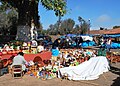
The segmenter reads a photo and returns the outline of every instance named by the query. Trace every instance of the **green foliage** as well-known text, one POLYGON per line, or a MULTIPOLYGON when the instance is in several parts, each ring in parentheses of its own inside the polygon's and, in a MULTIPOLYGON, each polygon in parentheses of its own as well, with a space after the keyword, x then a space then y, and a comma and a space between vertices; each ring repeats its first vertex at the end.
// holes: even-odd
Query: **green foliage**
MULTIPOLYGON (((58 16, 64 16, 66 13, 66 0, 33 0, 28 0, 28 2, 33 3, 35 1, 35 3, 38 3, 40 1, 41 3, 44 7, 45 8, 48 10, 54 10, 55 11, 55 15, 58 16)), ((24 0, 0 0, 0 1, 9 3, 11 5, 14 7, 18 8, 22 3, 24 0)))
POLYGON ((42 5, 48 10, 54 10, 56 16, 64 16, 66 13, 66 1, 64 0, 41 0, 42 5))
POLYGON ((88 31, 90 27, 90 21, 86 21, 81 17, 79 15, 78 20, 80 23, 81 34, 86 34, 88 31))
MULTIPOLYGON (((0 1, 5 2, 6 2, 12 6, 13 7, 17 9, 18 10, 19 16, 18 22, 20 25, 23 24, 21 25, 28 24, 30 25, 30 22, 33 18, 34 20, 36 25, 38 25, 38 19, 39 21, 38 14, 38 2, 40 1, 41 3, 44 7, 45 8, 48 10, 52 10, 56 13, 54 14, 59 17, 59 21, 60 21, 60 17, 65 15, 66 13, 66 1, 64 0, 0 0, 0 1)), ((59 23, 58 27, 60 25, 59 23)))
POLYGON ((60 33, 69 34, 67 33, 72 33, 74 25, 75 25, 75 21, 69 18, 69 19, 64 20, 61 24, 61 27, 59 28, 61 28, 63 32, 60 33))
POLYGON ((120 26, 113 26, 113 29, 120 28, 120 26))
POLYGON ((48 31, 50 35, 57 35, 59 32, 61 35, 71 33, 75 30, 73 28, 75 24, 75 21, 69 18, 70 19, 68 19, 61 21, 60 29, 58 33, 58 22, 53 25, 51 24, 49 27, 48 31))
POLYGON ((41 21, 39 24, 39 28, 37 28, 37 31, 40 35, 42 33, 43 27, 41 21))
POLYGON ((77 24, 76 23, 73 33, 78 34, 80 34, 81 33, 80 26, 77 24))
POLYGON ((83 22, 83 24, 81 26, 81 34, 86 34, 86 32, 87 32, 89 27, 88 26, 87 22, 83 22))
POLYGON ((6 31, 9 33, 10 30, 13 26, 14 24, 14 27, 17 23, 18 14, 16 10, 6 3, 2 3, 4 4, 0 5, 0 31, 2 31, 2 34, 7 34, 6 31))

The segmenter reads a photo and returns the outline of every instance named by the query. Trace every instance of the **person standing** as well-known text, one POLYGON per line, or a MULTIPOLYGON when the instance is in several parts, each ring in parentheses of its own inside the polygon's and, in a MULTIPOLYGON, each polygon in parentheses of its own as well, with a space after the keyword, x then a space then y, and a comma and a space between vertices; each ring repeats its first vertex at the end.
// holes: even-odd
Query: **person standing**
POLYGON ((106 41, 106 45, 107 51, 110 51, 111 45, 111 41, 112 43, 111 38, 108 38, 107 43, 106 41))

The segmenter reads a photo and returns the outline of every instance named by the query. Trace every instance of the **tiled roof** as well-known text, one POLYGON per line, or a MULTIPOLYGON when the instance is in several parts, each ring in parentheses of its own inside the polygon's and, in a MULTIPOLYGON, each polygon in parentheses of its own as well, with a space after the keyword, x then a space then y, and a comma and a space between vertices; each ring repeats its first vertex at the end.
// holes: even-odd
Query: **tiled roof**
POLYGON ((116 28, 116 29, 103 30, 92 30, 91 29, 90 34, 120 34, 120 28, 116 28))

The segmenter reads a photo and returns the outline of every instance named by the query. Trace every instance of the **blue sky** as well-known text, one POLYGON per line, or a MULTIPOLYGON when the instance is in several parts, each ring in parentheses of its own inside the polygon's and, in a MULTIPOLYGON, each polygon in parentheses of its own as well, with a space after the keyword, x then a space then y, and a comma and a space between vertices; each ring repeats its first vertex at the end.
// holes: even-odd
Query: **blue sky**
MULTIPOLYGON (((120 0, 67 0, 67 8, 69 11, 63 18, 62 16, 62 20, 70 18, 74 20, 77 23, 75 24, 79 24, 78 20, 78 16, 80 16, 87 21, 88 20, 90 19, 91 23, 91 29, 99 29, 99 27, 109 28, 109 29, 116 25, 120 25, 120 10, 119 3, 120 5, 120 0)), ((50 24, 55 24, 58 19, 54 14, 54 12, 52 11, 48 11, 39 4, 39 14, 41 18, 40 19, 40 20, 43 25, 44 29, 47 29, 48 28, 50 24)))

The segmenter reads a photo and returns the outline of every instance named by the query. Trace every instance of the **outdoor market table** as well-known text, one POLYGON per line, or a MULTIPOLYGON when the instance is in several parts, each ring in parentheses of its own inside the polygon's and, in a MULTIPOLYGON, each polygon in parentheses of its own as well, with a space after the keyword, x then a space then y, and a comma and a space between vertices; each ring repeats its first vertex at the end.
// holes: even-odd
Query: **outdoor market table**
MULTIPOLYGON (((33 61, 36 56, 42 57, 40 58, 43 60, 47 60, 51 59, 52 53, 49 51, 43 51, 43 52, 35 54, 24 54, 24 57, 26 61, 33 61)), ((3 60, 4 59, 8 59, 13 55, 11 54, 6 54, 1 56, 3 60)))

